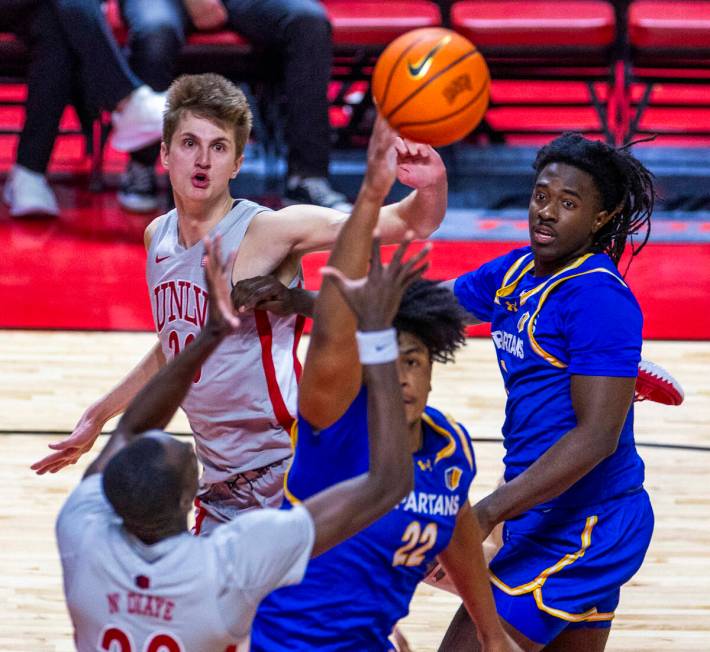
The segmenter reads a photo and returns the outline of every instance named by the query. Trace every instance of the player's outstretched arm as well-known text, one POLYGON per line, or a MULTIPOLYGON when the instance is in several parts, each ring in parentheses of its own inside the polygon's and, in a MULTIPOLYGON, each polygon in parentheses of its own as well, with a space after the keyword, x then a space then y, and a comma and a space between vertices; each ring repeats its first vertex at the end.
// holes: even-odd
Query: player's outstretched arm
POLYGON ((367 473, 328 488, 304 502, 315 523, 315 538, 313 555, 317 555, 355 534, 389 511, 410 491, 413 484, 413 463, 408 444, 408 431, 396 362, 398 355, 397 337, 392 323, 405 289, 421 275, 427 266, 421 262, 426 253, 426 249, 403 264, 402 259, 408 243, 401 244, 388 267, 382 265, 379 254, 379 243, 375 240, 372 251, 372 265, 367 279, 349 280, 341 271, 331 267, 324 270, 334 290, 340 292, 358 318, 358 345, 368 397, 369 469, 367 473))
MULTIPOLYGON (((159 342, 158 341, 130 372, 127 376, 105 395, 88 407, 79 420, 69 437, 61 441, 48 444, 55 452, 34 463, 31 468, 41 475, 47 472, 54 473, 68 465, 75 464, 81 456, 90 450, 107 421, 124 410, 130 402, 153 376, 165 365, 166 361, 159 342)), ((144 230, 144 243, 146 251, 149 251, 152 239, 161 219, 156 217, 144 230)))
MULTIPOLYGON (((398 138, 392 138, 396 178, 416 190, 399 202, 382 207, 384 196, 377 209, 377 227, 385 243, 398 243, 407 231, 413 231, 418 238, 426 238, 438 228, 445 216, 448 194, 446 170, 438 153, 430 146, 415 143, 398 138)), ((279 269, 288 257, 299 257, 309 252, 331 249, 347 219, 347 215, 336 210, 310 205, 296 205, 286 207, 278 211, 261 213, 254 219, 247 232, 239 259, 256 257, 271 270, 279 269)))
POLYGON ((312 318, 314 311, 316 293, 297 287, 290 288, 283 284, 275 275, 265 275, 237 281, 232 291, 232 300, 235 307, 240 313, 252 310, 265 310, 281 316, 297 314, 312 318))
POLYGON ((238 328, 239 320, 231 303, 229 278, 234 260, 234 252, 225 266, 221 261, 219 237, 213 242, 206 237, 205 244, 207 259, 205 274, 209 297, 207 323, 192 343, 158 372, 145 386, 130 403, 104 449, 86 471, 86 475, 101 472, 112 456, 136 437, 149 430, 165 428, 175 413, 190 387, 196 371, 229 333, 238 328))
POLYGON ((417 238, 427 238, 439 227, 444 218, 448 201, 448 184, 445 166, 437 152, 430 146, 399 138, 395 142, 398 159, 397 179, 403 184, 416 189, 401 201, 384 207, 379 214, 378 227, 385 242, 399 241, 408 230, 413 230, 417 238))
POLYGON ((40 475, 49 472, 54 473, 68 465, 75 464, 81 456, 90 450, 107 421, 124 410, 130 402, 146 384, 166 363, 159 342, 153 347, 124 379, 109 392, 89 407, 83 414, 69 437, 61 441, 48 444, 55 452, 34 463, 31 468, 40 475))
MULTIPOLYGON (((354 336, 356 325, 355 317, 331 279, 325 277, 314 308, 314 323, 299 392, 299 410, 303 417, 315 427, 321 429, 331 425, 342 415, 358 393, 361 385, 362 375, 354 336)), ((378 117, 368 147, 368 164, 366 174, 351 216, 342 227, 328 260, 328 266, 339 269, 348 278, 360 278, 365 276, 372 249, 372 236, 377 222, 379 210, 394 181, 396 174, 396 154, 394 148, 396 135, 382 118, 378 117)))
POLYGON ((621 432, 634 396, 635 378, 573 375, 571 379, 571 397, 577 425, 552 446, 528 468, 514 479, 502 485, 491 494, 478 502, 475 508, 484 537, 499 523, 519 515, 537 505, 548 501, 560 495, 616 450, 621 432))
POLYGON ((489 581, 487 564, 484 557, 481 542, 482 538, 479 525, 470 505, 467 501, 458 513, 454 532, 448 546, 439 556, 439 560, 463 601, 465 608, 476 625, 476 632, 483 649, 488 652, 499 651, 515 651, 519 649, 507 636, 498 617, 489 581))

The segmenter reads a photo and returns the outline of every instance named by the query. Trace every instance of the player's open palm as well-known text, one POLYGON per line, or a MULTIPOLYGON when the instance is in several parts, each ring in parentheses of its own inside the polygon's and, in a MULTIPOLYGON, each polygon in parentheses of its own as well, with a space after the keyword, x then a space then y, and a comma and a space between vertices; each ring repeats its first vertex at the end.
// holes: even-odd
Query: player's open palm
POLYGON ((420 189, 440 183, 442 179, 446 179, 446 170, 443 162, 437 151, 430 146, 397 137, 395 141, 395 149, 397 156, 397 179, 402 183, 414 189, 420 189))
POLYGON ((87 410, 82 416, 70 436, 59 442, 50 443, 49 448, 56 451, 31 465, 31 469, 41 475, 48 472, 55 473, 65 467, 76 463, 81 456, 90 451, 104 424, 93 417, 91 410, 87 410))
POLYGON ((204 240, 205 254, 205 277, 209 295, 208 310, 208 321, 206 327, 221 332, 231 332, 237 328, 240 322, 231 298, 231 291, 230 280, 237 251, 232 251, 225 265, 222 260, 221 251, 221 237, 217 236, 213 240, 207 235, 204 240))
POLYGON ((407 287, 420 278, 428 266, 425 258, 429 250, 428 245, 405 262, 404 256, 412 238, 412 232, 408 232, 396 251, 389 265, 383 265, 381 258, 379 237, 373 237, 372 257, 370 269, 366 277, 353 280, 347 278, 337 268, 325 267, 321 270, 324 276, 332 280, 356 316, 360 330, 376 330, 389 327, 396 314, 402 297, 407 287))

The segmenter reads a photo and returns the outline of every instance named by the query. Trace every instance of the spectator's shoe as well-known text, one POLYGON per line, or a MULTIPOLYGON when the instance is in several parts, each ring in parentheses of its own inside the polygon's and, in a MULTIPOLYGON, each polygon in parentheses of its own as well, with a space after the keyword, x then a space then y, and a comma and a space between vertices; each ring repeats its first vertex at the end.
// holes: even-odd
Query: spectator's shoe
POLYGON ((342 212, 349 213, 352 211, 352 205, 347 199, 345 195, 334 190, 326 177, 313 177, 303 178, 296 176, 290 176, 287 182, 286 197, 291 203, 310 204, 331 208, 342 212))
POLYGON ((30 170, 23 166, 15 164, 10 171, 3 192, 3 200, 9 207, 9 213, 11 217, 45 216, 57 217, 60 213, 56 198, 44 175, 30 170))
POLYGON ((159 205, 156 177, 154 166, 142 164, 136 161, 130 161, 123 178, 121 188, 117 195, 118 202, 122 208, 128 211, 138 213, 150 213, 158 209, 159 205))
POLYGON ((134 151, 160 140, 162 135, 163 115, 166 99, 166 93, 156 93, 147 86, 143 85, 134 91, 129 97, 120 111, 116 110, 112 114, 113 136, 112 144, 115 149, 121 151, 134 151))

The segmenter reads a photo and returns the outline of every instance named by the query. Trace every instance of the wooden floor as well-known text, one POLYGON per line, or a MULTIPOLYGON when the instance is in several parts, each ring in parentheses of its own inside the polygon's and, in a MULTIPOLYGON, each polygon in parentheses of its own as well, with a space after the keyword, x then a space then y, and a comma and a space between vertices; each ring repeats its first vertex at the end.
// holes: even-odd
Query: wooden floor
MULTIPOLYGON (((2 652, 72 651, 71 630, 62 598, 60 570, 53 535, 53 521, 63 500, 80 476, 81 468, 73 468, 53 476, 36 478, 27 466, 46 452, 46 444, 58 437, 41 433, 70 430, 85 406, 112 385, 154 342, 151 334, 36 332, 3 331, 0 341, 0 491, 3 498, 0 520, 0 646, 2 652)), ((624 592, 607 650, 650 650, 710 651, 710 492, 707 477, 710 470, 710 451, 642 446, 641 451, 647 465, 647 484, 656 512, 656 532, 644 566, 624 592)), ((637 408, 637 440, 643 444, 667 444, 710 448, 710 343, 649 342, 644 356, 667 367, 686 388, 686 404, 676 409, 644 403, 637 408)), ((499 437, 504 397, 490 342, 472 339, 457 364, 437 369, 431 403, 450 412, 468 426, 474 438, 491 439, 499 437)), ((424 586, 418 591, 403 628, 416 652, 434 651, 458 602, 451 595, 424 586)), ((489 441, 475 443, 479 472, 472 491, 474 499, 490 491, 501 471, 502 444, 489 441)), ((187 431, 182 415, 173 422, 173 431, 187 431)))

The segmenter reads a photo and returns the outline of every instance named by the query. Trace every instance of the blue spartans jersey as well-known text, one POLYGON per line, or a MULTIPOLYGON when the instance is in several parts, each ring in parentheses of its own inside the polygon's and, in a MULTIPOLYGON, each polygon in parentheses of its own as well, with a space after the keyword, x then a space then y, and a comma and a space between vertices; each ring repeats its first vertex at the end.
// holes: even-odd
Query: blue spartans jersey
MULTIPOLYGON (((642 315, 636 300, 606 254, 585 254, 549 277, 533 276, 533 255, 530 247, 525 246, 456 279, 454 291, 461 304, 479 320, 491 323, 492 337, 508 396, 503 430, 507 482, 526 469, 576 424, 570 389, 571 375, 636 377, 641 350, 642 315)), ((636 451, 633 433, 633 413, 631 409, 622 430, 617 450, 577 483, 541 509, 553 506, 568 508, 594 504, 642 486, 645 466, 636 451)))
MULTIPOLYGON (((437 554, 446 548, 453 533, 458 512, 468 497, 469 488, 475 473, 474 457, 468 436, 463 427, 428 406, 423 416, 423 446, 414 455, 414 490, 397 507, 363 531, 310 562, 304 580, 297 586, 275 591, 261 603, 252 629, 252 650, 256 652, 302 651, 355 652, 380 652, 390 649, 388 638, 396 622, 405 615, 416 586, 437 554)), ((366 472, 369 464, 367 428, 367 394, 364 388, 346 412, 333 426, 316 432, 301 416, 294 436, 295 452, 291 468, 286 479, 286 495, 291 504, 307 498, 336 483, 366 472)))
MULTIPOLYGON (((585 254, 551 276, 533 277, 533 255, 529 247, 513 251, 456 280, 454 291, 462 305, 482 321, 490 321, 493 340, 508 396, 504 427, 506 481, 520 474, 576 425, 570 387, 571 375, 635 377, 640 356, 642 323, 640 308, 609 258, 603 254, 585 254)), ((490 564, 489 572, 498 614, 529 639, 546 646, 564 631, 578 627, 610 627, 620 595, 620 589, 640 568, 653 531, 653 512, 643 486, 644 466, 636 451, 633 434, 633 410, 624 423, 616 451, 558 497, 505 522, 502 547, 490 564)))

